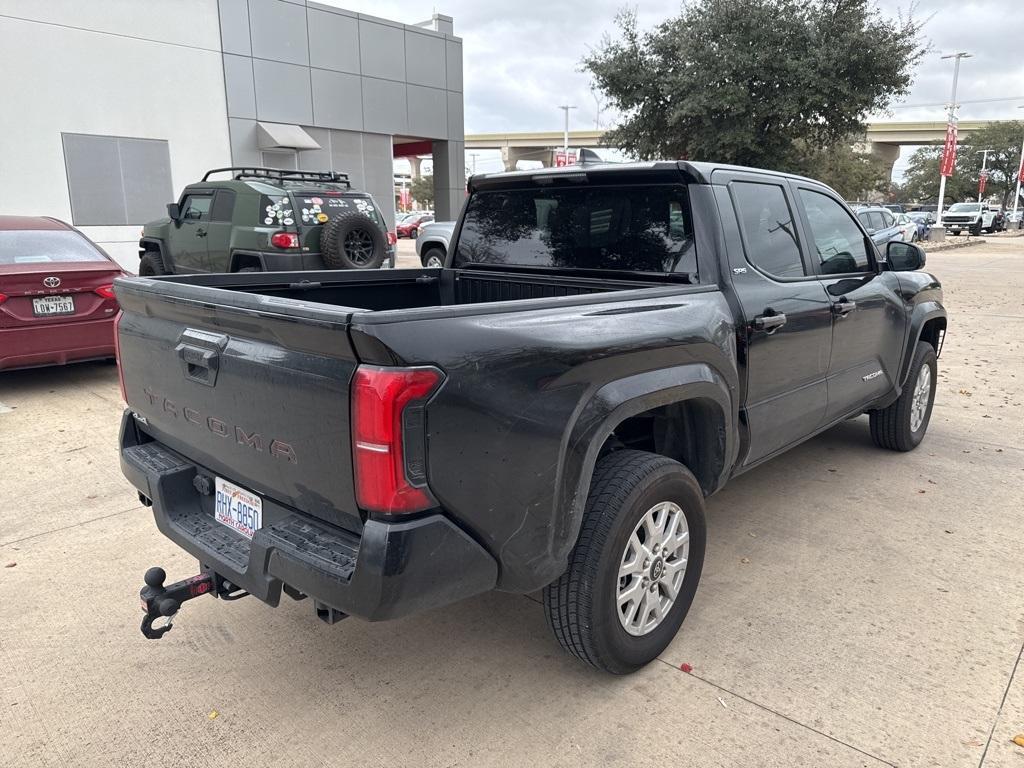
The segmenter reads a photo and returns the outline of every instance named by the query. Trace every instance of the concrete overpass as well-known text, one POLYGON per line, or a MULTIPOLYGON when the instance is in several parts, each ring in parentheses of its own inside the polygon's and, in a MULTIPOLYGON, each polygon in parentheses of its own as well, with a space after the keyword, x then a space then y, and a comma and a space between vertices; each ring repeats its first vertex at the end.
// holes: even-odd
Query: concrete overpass
MULTIPOLYGON (((552 164, 554 150, 563 145, 563 133, 559 131, 540 132, 470 134, 465 136, 465 150, 486 149, 497 149, 501 151, 506 170, 513 170, 519 160, 529 160, 540 161, 545 167, 552 164)), ((881 157, 892 167, 899 155, 901 145, 923 145, 942 141, 945 137, 946 121, 927 122, 876 122, 868 125, 864 141, 859 143, 860 147, 881 157)), ((603 130, 587 130, 569 131, 569 144, 570 148, 594 148, 602 146, 603 130)), ((966 139, 970 133, 997 121, 959 121, 959 139, 966 139)))

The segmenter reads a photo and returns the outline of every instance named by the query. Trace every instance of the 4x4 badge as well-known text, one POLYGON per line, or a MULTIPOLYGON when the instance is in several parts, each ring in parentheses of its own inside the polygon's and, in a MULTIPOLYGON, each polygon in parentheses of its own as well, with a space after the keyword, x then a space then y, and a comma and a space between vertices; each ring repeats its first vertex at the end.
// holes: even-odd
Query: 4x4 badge
POLYGON ((51 288, 58 288, 61 284, 61 279, 56 276, 48 276, 42 280, 44 286, 51 288))

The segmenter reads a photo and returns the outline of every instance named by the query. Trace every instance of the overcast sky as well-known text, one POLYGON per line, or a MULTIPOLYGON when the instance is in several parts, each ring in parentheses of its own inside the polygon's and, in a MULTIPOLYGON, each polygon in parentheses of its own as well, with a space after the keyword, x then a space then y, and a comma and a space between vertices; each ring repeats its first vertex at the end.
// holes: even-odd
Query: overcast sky
MULTIPOLYGON (((435 10, 454 18, 455 32, 464 42, 465 129, 466 133, 562 129, 562 114, 555 105, 569 103, 580 107, 572 113, 571 128, 594 127, 597 112, 588 75, 578 71, 581 58, 600 41, 604 32, 615 33, 614 18, 620 8, 636 5, 613 0, 563 0, 554 3, 529 0, 495 3, 466 0, 444 0, 440 3, 390 0, 327 0, 348 9, 409 23, 427 20, 435 10)), ((924 32, 934 49, 919 66, 906 105, 937 104, 928 107, 896 106, 890 114, 875 117, 892 120, 943 120, 943 103, 948 100, 952 77, 952 61, 939 58, 943 54, 965 49, 975 55, 962 63, 958 99, 962 105, 960 119, 1024 117, 1015 107, 1024 104, 1024 56, 1021 52, 1024 29, 1024 6, 1020 0, 921 0, 914 15, 927 21, 924 32), (1021 96, 1017 99, 979 103, 968 102, 1021 96)), ((680 3, 648 0, 638 6, 640 25, 646 29, 679 12, 680 3)), ((898 0, 880 0, 878 4, 884 13, 894 15, 909 4, 898 0)), ((606 112, 601 116, 602 127, 607 127, 613 116, 606 112)))

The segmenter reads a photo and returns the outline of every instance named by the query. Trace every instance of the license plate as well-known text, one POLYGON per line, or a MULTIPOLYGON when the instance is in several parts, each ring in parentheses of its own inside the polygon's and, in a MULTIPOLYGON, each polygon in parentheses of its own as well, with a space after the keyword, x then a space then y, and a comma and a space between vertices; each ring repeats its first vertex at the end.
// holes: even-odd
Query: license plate
POLYGON ((218 477, 215 481, 215 517, 217 521, 251 539, 262 526, 262 500, 259 496, 218 477))
POLYGON ((43 316, 67 314, 73 314, 75 311, 74 300, 72 296, 47 296, 43 297, 33 298, 33 313, 37 316, 43 316))

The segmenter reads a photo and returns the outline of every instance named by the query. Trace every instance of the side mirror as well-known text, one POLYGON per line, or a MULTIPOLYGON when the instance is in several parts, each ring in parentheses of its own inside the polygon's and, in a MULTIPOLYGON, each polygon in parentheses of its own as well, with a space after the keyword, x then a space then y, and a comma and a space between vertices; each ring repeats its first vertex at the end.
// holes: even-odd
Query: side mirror
POLYGON ((166 207, 168 216, 171 220, 175 221, 179 220, 180 216, 180 208, 178 203, 168 203, 166 207))
POLYGON ((926 255, 924 250, 916 244, 902 241, 892 241, 887 244, 886 251, 886 259, 891 270, 896 271, 912 271, 924 268, 926 261, 926 255))

